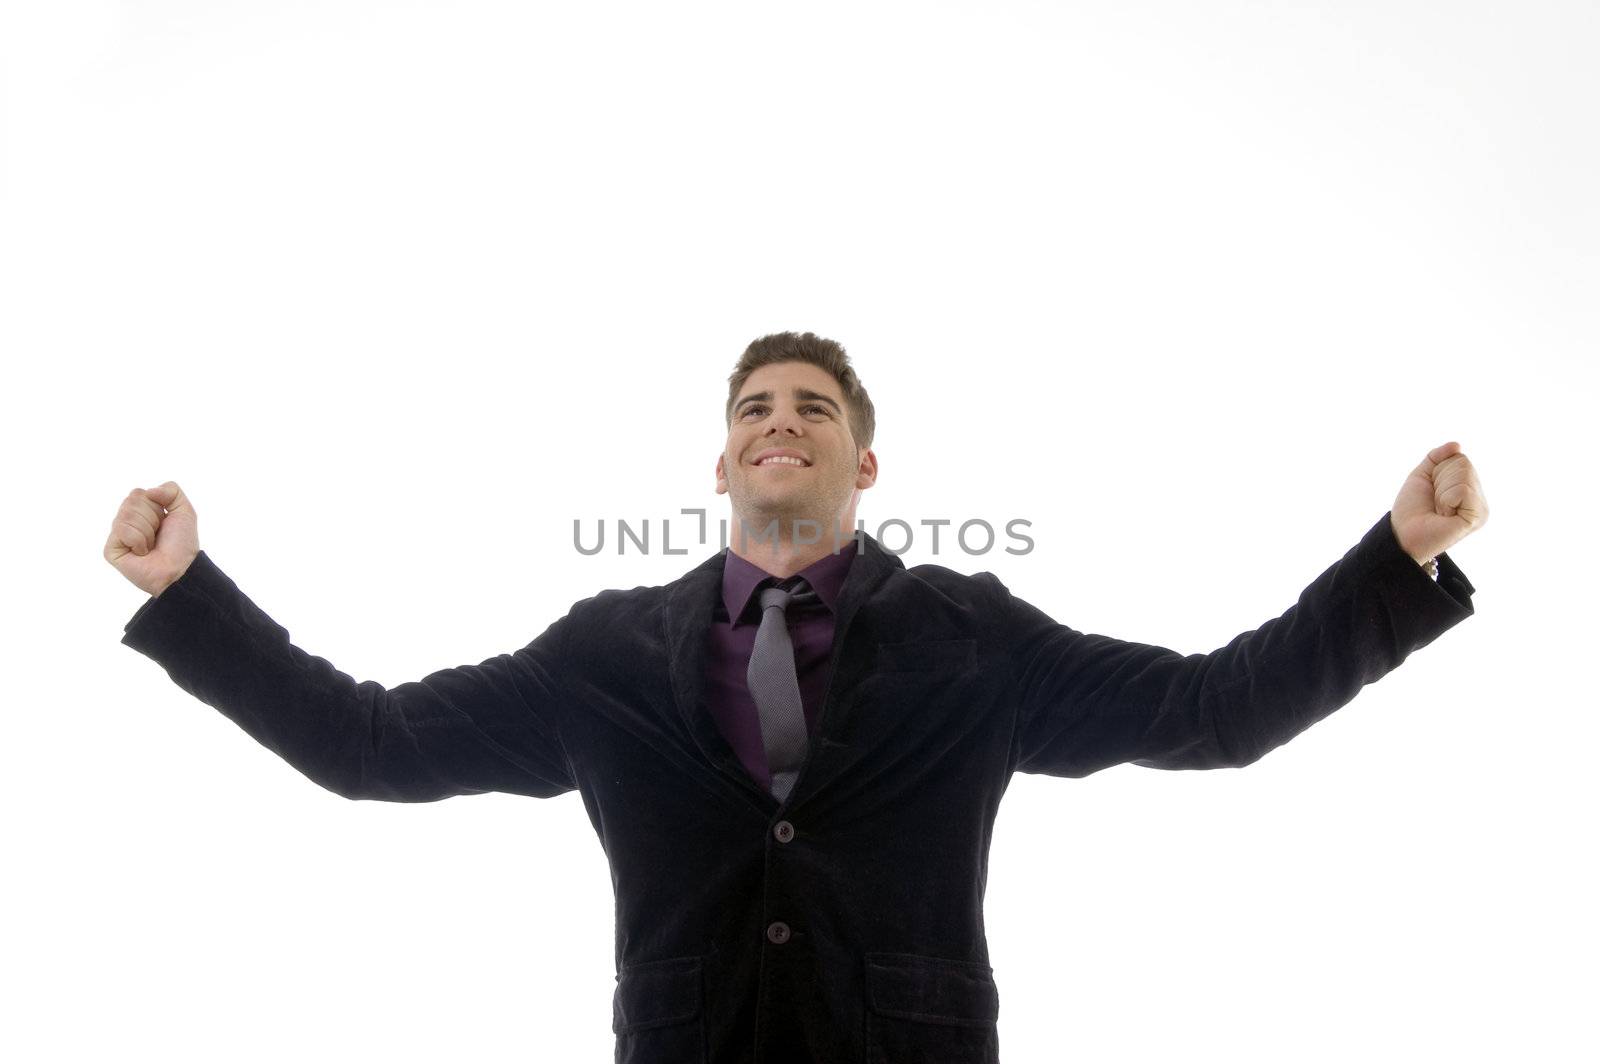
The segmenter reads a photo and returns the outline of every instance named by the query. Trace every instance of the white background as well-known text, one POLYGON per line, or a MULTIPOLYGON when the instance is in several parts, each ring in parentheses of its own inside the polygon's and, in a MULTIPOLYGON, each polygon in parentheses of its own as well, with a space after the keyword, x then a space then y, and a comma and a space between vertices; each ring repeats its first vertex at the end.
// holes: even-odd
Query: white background
POLYGON ((496 793, 424 805, 348 802, 321 790, 117 640, 144 596, 100 557, 112 516, 128 490, 176 479, 197 507, 202 547, 301 646, 357 678, 392 685, 517 648, 596 590, 670 581, 706 556, 577 555, 572 520, 662 519, 687 506, 728 513, 712 486, 728 372, 746 343, 767 332, 810 329, 844 342, 879 409, 880 482, 862 499, 861 518, 1032 520, 1033 553, 972 557, 919 540, 903 561, 996 572, 1018 594, 1074 628, 1203 653, 1281 613, 1389 509, 1405 476, 1432 446, 1457 439, 1477 467, 1494 516, 1450 553, 1478 588, 1472 616, 1313 729, 1245 770, 1164 773, 1124 765, 1081 780, 1014 776, 993 839, 986 917, 1007 1062, 1595 1060, 1595 632, 1586 563, 1596 523, 1594 423, 1600 235, 1596 8, 1590 3, 592 4, 54 0, 6 9, 1 299, 6 372, 4 974, 0 1053, 14 1061, 610 1060, 614 921, 608 867, 576 793, 541 802, 496 793))

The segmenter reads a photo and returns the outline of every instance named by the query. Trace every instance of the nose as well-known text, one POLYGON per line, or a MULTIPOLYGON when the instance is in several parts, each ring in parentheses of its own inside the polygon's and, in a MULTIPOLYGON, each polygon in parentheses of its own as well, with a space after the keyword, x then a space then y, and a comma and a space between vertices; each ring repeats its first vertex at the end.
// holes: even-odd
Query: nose
POLYGON ((763 436, 770 436, 781 431, 788 435, 798 436, 803 434, 801 427, 803 423, 796 412, 789 410, 776 411, 768 420, 763 432, 763 436))

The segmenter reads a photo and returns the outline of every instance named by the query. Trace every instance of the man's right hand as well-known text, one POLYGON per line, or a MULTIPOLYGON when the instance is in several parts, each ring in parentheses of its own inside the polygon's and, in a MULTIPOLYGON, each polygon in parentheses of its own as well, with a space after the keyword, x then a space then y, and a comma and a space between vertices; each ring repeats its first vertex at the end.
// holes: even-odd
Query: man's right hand
POLYGON ((103 552, 105 559, 132 583, 153 596, 157 596, 186 571, 199 552, 196 512, 175 481, 168 481, 154 489, 132 489, 116 514, 103 552))

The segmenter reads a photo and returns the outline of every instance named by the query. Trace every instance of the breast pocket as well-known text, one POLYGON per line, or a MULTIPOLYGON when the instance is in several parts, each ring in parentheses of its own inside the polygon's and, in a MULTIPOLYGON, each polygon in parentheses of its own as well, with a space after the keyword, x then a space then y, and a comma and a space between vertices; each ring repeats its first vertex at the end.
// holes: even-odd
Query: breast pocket
POLYGON ((872 668, 874 672, 900 672, 945 671, 959 673, 976 661, 976 641, 972 639, 953 639, 879 644, 873 657, 872 668))
POLYGON ((998 991, 990 965, 911 954, 871 953, 866 954, 867 1029, 867 1064, 905 1064, 912 1061, 937 1061, 941 1064, 998 1064, 998 991))
POLYGON ((702 957, 692 956, 625 966, 618 972, 613 1004, 613 1030, 616 1035, 615 1064, 706 1064, 708 1057, 703 1006, 702 957))

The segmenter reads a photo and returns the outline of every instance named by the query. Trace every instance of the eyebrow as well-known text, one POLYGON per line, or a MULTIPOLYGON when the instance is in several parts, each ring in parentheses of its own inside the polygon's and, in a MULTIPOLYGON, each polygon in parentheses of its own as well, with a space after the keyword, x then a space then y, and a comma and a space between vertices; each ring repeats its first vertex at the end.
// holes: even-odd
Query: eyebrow
MULTIPOLYGON (((793 393, 797 400, 812 400, 825 402, 842 415, 842 410, 837 402, 829 396, 803 388, 794 388, 793 393)), ((774 394, 769 390, 745 396, 737 401, 734 408, 736 414, 747 404, 753 402, 771 402, 774 394)))

